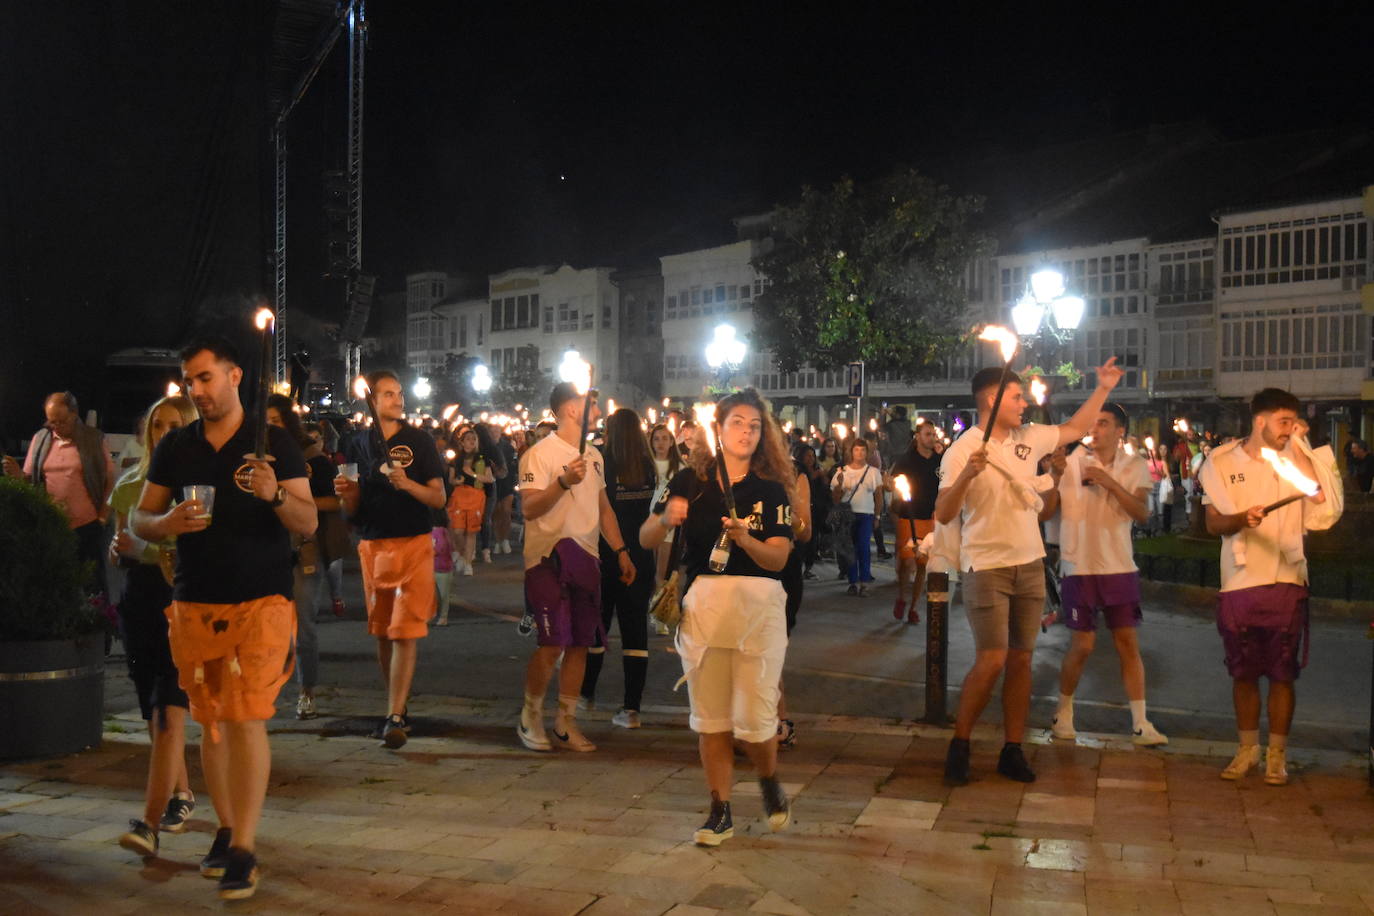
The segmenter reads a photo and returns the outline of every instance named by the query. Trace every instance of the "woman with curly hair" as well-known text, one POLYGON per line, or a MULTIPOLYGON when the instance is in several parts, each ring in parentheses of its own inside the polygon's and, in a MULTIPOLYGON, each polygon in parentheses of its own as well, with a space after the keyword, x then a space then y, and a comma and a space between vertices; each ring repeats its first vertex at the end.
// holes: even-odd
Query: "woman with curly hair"
POLYGON ((740 741, 758 773, 764 808, 771 830, 782 830, 790 821, 789 803, 776 776, 779 684, 787 645, 784 590, 780 578, 788 559, 792 537, 790 491, 797 479, 778 427, 770 418, 768 404, 751 388, 724 398, 717 404, 717 429, 726 482, 703 434, 697 436, 686 468, 671 481, 667 501, 640 528, 640 543, 647 549, 656 549, 670 529, 680 527, 688 582, 677 644, 689 690, 692 729, 699 733, 699 751, 711 796, 710 815, 693 836, 699 845, 715 846, 734 835, 730 809, 734 741, 740 741), (738 517, 728 515, 723 486, 731 487, 738 517))

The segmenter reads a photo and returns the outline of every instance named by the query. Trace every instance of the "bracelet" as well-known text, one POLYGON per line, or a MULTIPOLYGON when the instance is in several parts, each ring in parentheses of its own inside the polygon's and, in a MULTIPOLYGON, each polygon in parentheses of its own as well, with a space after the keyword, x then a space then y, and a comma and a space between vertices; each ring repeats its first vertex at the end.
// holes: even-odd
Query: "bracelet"
POLYGON ((561 488, 566 491, 570 491, 572 487, 564 481, 560 474, 556 479, 561 488))
POLYGON ((628 547, 623 545, 619 548, 615 549, 614 553, 618 554, 623 553, 628 553, 628 547))

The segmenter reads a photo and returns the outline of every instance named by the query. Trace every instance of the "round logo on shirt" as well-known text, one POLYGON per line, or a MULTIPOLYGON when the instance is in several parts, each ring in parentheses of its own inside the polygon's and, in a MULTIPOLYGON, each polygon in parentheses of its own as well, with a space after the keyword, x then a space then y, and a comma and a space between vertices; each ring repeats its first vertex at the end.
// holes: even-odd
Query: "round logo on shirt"
POLYGON ((390 462, 394 465, 403 468, 409 467, 413 463, 414 457, 412 449, 408 446, 404 445, 396 445, 391 448, 389 452, 390 462))
POLYGON ((234 472, 233 479, 237 487, 242 491, 251 495, 253 491, 249 476, 253 468, 250 463, 244 463, 234 472))

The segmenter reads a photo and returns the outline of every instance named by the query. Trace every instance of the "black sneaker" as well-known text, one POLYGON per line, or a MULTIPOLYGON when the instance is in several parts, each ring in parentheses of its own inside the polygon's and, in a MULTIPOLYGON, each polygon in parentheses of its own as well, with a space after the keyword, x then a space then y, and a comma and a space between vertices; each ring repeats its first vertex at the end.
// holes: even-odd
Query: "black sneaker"
POLYGON ((139 819, 130 819, 129 824, 130 829, 119 838, 118 842, 121 847, 131 851, 145 858, 156 858, 159 848, 159 841, 158 834, 143 821, 139 819))
POLYGON ((855 584, 850 584, 847 589, 846 594, 850 596, 859 596, 859 587, 855 584))
POLYGON ((789 719, 780 719, 778 729, 778 746, 780 750, 794 748, 796 745, 797 734, 794 722, 789 719))
POLYGON ((1000 774, 1015 781, 1026 783, 1033 783, 1036 779, 1036 775, 1025 759, 1020 743, 1006 743, 1003 748, 999 757, 997 769, 1000 774))
POLYGON ((409 727, 403 716, 391 715, 384 722, 382 728, 382 740, 385 747, 389 749, 398 749, 407 743, 409 727))
POLYGON ((230 900, 251 898, 255 892, 259 877, 256 858, 253 853, 237 847, 228 850, 228 861, 223 874, 219 880, 218 892, 221 899, 230 900))
POLYGON ((759 782, 764 809, 771 831, 776 832, 783 830, 790 822, 790 805, 783 789, 775 777, 760 777, 759 782))
POLYGON ((221 827, 217 831, 211 847, 200 863, 199 869, 202 876, 208 878, 217 879, 223 876, 229 861, 229 854, 232 835, 231 828, 221 827))
POLYGON ((169 801, 166 810, 160 820, 160 829, 175 834, 185 832, 188 822, 196 807, 193 794, 187 799, 175 793, 169 801))
POLYGON ((944 776, 945 784, 951 786, 963 786, 968 784, 970 775, 970 746, 968 741, 964 739, 952 738, 947 753, 944 776))
POLYGON ((729 801, 713 801, 710 813, 705 823, 694 832, 693 839, 697 845, 713 847, 734 836, 729 801))

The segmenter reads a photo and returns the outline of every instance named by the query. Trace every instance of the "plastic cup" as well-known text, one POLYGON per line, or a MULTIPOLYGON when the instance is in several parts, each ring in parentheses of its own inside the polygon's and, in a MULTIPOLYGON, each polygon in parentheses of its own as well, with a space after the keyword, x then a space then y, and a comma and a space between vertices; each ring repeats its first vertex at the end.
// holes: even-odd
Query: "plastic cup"
POLYGON ((356 482, 358 479, 358 465, 355 463, 347 463, 340 466, 339 474, 345 479, 356 482))
POLYGON ((182 493, 184 501, 198 500, 202 505, 202 512, 194 517, 203 519, 209 524, 212 518, 215 495, 215 489, 214 485, 196 484, 184 486, 182 493))

